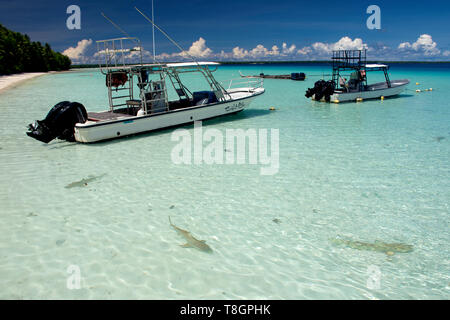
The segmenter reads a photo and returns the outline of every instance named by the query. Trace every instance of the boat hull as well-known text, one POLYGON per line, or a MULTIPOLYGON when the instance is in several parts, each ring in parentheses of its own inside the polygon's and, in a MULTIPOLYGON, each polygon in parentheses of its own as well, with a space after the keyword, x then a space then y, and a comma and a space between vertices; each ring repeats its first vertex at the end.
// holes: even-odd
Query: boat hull
POLYGON ((389 97, 397 95, 404 91, 409 83, 409 80, 397 80, 391 82, 391 87, 386 87, 388 86, 384 83, 375 84, 368 87, 369 90, 357 92, 339 93, 335 93, 330 97, 330 101, 337 101, 341 102, 352 101, 356 101, 356 99, 362 98, 363 100, 370 99, 376 99, 382 97, 389 97))
POLYGON ((118 120, 96 123, 92 123, 76 124, 74 131, 75 141, 83 143, 89 143, 118 138, 145 132, 191 123, 195 121, 203 120, 234 113, 244 110, 256 96, 264 93, 264 88, 247 97, 230 101, 226 101, 199 107, 193 107, 148 115, 122 118, 118 120))

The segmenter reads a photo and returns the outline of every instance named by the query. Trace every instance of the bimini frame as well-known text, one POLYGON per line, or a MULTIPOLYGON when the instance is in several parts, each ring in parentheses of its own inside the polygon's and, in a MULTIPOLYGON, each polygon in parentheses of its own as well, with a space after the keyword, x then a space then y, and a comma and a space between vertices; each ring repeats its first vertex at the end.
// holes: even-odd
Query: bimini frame
POLYGON ((218 101, 225 101, 228 93, 212 74, 217 68, 218 63, 211 62, 175 63, 164 63, 142 64, 142 48, 138 38, 130 37, 117 38, 97 41, 97 55, 103 56, 99 64, 100 70, 106 77, 106 85, 108 90, 109 108, 112 113, 116 109, 125 107, 129 108, 140 107, 144 114, 168 111, 167 77, 181 101, 193 100, 193 94, 182 82, 179 74, 198 72, 205 78, 210 88, 215 94, 218 101), (135 91, 135 84, 139 91, 139 97, 135 91), (153 75, 157 75, 156 80, 149 78, 153 75), (139 61, 136 63, 130 63, 133 59, 139 61))
POLYGON ((368 85, 366 73, 369 71, 383 71, 388 88, 391 88, 391 84, 388 72, 389 66, 381 64, 367 64, 367 57, 366 59, 367 49, 361 50, 337 50, 333 51, 332 60, 333 69, 332 78, 335 84, 336 88, 346 90, 346 88, 341 87, 341 77, 340 73, 343 71, 356 71, 358 76, 358 82, 365 84, 358 86, 359 91, 363 91, 368 85))
POLYGON ((216 80, 212 74, 216 69, 212 70, 208 67, 219 63, 205 62, 200 63, 186 51, 165 32, 141 11, 134 7, 142 16, 169 39, 182 53, 192 59, 193 63, 171 63, 165 64, 159 63, 153 55, 154 64, 142 64, 142 47, 139 39, 130 36, 102 12, 102 15, 127 37, 97 41, 97 53, 104 56, 104 65, 100 63, 100 71, 106 75, 106 84, 108 88, 108 94, 110 110, 113 113, 115 108, 121 107, 134 108, 140 106, 144 114, 155 112, 168 111, 169 107, 166 82, 166 78, 168 77, 181 102, 193 99, 193 93, 181 82, 180 73, 199 72, 203 75, 218 101, 224 101, 232 97, 223 86, 216 80), (139 100, 134 97, 133 80, 136 75, 139 90, 139 100), (139 62, 135 64, 126 64, 126 58, 138 58, 139 62), (153 74, 159 74, 159 80, 149 80, 149 76, 153 74), (135 44, 129 48, 129 41, 135 44), (128 92, 120 95, 118 91, 128 92), (154 109, 156 104, 158 108, 154 109))

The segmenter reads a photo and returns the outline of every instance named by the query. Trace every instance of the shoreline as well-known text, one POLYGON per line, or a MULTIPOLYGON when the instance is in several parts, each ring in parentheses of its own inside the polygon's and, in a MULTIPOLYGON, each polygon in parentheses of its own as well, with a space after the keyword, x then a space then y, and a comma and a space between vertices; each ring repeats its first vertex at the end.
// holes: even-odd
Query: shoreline
POLYGON ((17 86, 18 85, 24 82, 33 78, 47 74, 49 74, 49 72, 33 72, 31 73, 24 73, 14 74, 10 75, 0 76, 0 93, 17 86))

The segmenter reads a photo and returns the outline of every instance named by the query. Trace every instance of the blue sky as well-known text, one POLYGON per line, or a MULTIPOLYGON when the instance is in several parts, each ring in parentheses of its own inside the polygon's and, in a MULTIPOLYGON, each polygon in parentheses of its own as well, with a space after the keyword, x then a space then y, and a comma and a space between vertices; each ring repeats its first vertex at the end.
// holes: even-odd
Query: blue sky
MULTIPOLYGON (((450 2, 433 0, 423 1, 373 1, 357 0, 337 1, 245 0, 211 1, 199 0, 180 1, 170 0, 155 0, 155 21, 187 50, 193 55, 204 60, 304 60, 327 59, 332 49, 341 48, 356 49, 364 46, 369 49, 368 55, 374 59, 397 60, 450 60, 450 29, 447 24, 450 17, 450 2), (369 5, 378 5, 381 10, 381 30, 369 30, 365 23, 370 15, 365 12, 369 5)), ((123 36, 100 15, 102 11, 129 33, 141 39, 149 57, 152 50, 151 26, 133 9, 135 5, 151 16, 151 1, 130 0, 108 1, 53 0, 29 1, 18 0, 10 1, 0 0, 0 23, 13 30, 28 34, 32 40, 50 43, 53 49, 69 54, 74 62, 95 62, 95 40, 123 36), (66 26, 67 7, 74 4, 81 8, 81 30, 68 30, 66 26)), ((157 51, 160 60, 177 60, 182 59, 177 48, 167 41, 162 34, 156 31, 157 51)))

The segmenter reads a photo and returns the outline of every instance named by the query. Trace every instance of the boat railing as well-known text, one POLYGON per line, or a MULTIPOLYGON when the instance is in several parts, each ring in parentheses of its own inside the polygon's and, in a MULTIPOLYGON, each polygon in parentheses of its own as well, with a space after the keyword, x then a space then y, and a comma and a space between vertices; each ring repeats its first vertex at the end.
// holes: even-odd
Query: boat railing
POLYGON ((118 38, 96 41, 97 47, 97 51, 96 55, 99 59, 99 63, 100 71, 105 74, 112 69, 123 68, 133 64, 142 66, 142 47, 139 39, 132 37, 121 37, 123 38, 118 38))
POLYGON ((226 89, 227 90, 239 88, 243 88, 248 89, 249 92, 254 90, 258 88, 262 88, 264 84, 264 80, 263 78, 255 77, 250 77, 246 78, 240 78, 230 79, 227 87, 222 81, 221 83, 226 89))

